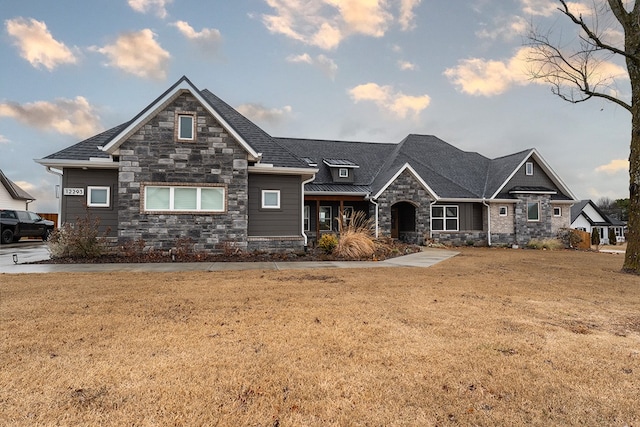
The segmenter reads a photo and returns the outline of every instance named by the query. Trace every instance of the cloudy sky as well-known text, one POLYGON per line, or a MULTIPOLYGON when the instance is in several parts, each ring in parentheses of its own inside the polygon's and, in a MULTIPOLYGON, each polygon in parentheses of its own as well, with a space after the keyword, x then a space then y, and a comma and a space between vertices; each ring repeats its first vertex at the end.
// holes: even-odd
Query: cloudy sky
MULTIPOLYGON (((492 158, 535 147, 579 198, 627 197, 630 114, 623 108, 599 99, 571 105, 552 95, 549 87, 527 78, 523 40, 532 22, 570 45, 578 35, 557 10, 558 3, 553 0, 102 0, 90 1, 4 0, 0 12, 0 170, 38 199, 31 207, 38 212, 56 212, 55 177, 34 161, 132 118, 184 74, 200 89, 207 88, 275 136, 385 142, 398 142, 410 133, 434 135, 466 151, 475 151, 492 158)), ((608 81, 607 90, 626 100, 630 89, 619 62, 602 64, 617 77, 608 81)), ((614 44, 620 42, 620 30, 612 20, 601 20, 600 27, 614 44)), ((590 9, 574 1, 569 6, 589 19, 590 9)))

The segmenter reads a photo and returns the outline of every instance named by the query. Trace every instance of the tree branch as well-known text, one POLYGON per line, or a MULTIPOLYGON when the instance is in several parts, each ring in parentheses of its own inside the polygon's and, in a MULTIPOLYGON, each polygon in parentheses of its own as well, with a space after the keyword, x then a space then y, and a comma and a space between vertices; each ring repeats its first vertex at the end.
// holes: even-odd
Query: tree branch
MULTIPOLYGON (((582 28, 582 29, 587 35, 590 40, 592 40, 594 45, 601 49, 608 50, 612 52, 635 61, 639 61, 637 57, 628 53, 624 50, 603 42, 599 37, 584 21, 581 16, 577 17, 570 11, 565 0, 559 0, 563 7, 557 9, 562 13, 568 17, 573 22, 582 28)), ((629 14, 625 10, 620 0, 609 0, 613 13, 623 26, 629 18, 629 14), (614 6, 619 8, 616 13, 614 6), (618 15, 619 12, 620 18, 618 15)))

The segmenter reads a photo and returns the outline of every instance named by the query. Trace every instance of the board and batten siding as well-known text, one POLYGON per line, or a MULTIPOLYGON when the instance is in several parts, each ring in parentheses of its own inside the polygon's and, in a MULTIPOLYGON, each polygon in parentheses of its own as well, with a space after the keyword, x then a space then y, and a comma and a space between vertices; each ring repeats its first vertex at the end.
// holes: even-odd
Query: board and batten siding
POLYGON ((248 220, 248 236, 301 236, 302 222, 302 200, 301 177, 289 175, 250 174, 248 182, 249 189, 248 194, 249 205, 248 220), (262 190, 280 190, 280 209, 262 209, 262 190))
POLYGON ((99 229, 101 233, 109 229, 108 236, 117 236, 118 226, 118 169, 95 169, 91 170, 73 169, 69 169, 65 168, 62 183, 63 188, 80 188, 84 189, 84 195, 80 196, 61 195, 62 199, 61 206, 62 223, 69 222, 74 223, 78 218, 85 219, 89 213, 92 218, 99 218, 99 229), (90 186, 110 187, 110 194, 109 207, 87 207, 87 200, 88 194, 87 187, 90 186))
POLYGON ((526 161, 534 164, 534 175, 526 175, 526 168, 524 164, 522 166, 514 175, 504 188, 507 191, 514 187, 525 187, 529 186, 540 187, 545 187, 557 191, 559 195, 563 193, 561 191, 556 185, 542 169, 536 161, 530 158, 526 161))

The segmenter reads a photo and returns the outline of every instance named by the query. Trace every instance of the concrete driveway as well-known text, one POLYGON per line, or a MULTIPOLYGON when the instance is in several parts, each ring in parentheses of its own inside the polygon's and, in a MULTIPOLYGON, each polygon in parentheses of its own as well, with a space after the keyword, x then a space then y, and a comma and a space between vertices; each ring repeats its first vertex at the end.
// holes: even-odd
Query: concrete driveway
POLYGON ((21 264, 49 259, 49 252, 45 243, 37 240, 24 240, 17 243, 7 244, 0 245, 0 272, 10 272, 11 268, 17 264, 21 264))

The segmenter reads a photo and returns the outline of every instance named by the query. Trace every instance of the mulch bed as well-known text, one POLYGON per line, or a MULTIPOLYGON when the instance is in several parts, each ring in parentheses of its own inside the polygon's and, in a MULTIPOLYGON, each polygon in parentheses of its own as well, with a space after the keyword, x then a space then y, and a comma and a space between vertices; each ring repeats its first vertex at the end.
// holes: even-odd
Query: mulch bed
POLYGON ((95 257, 64 257, 34 262, 34 264, 72 264, 89 263, 93 264, 112 263, 155 263, 178 262, 282 262, 311 261, 379 261, 421 251, 421 246, 394 241, 380 246, 372 258, 348 259, 325 253, 317 248, 311 248, 304 252, 292 252, 274 253, 258 251, 251 252, 233 251, 226 251, 219 253, 214 253, 177 251, 173 256, 166 251, 131 252, 115 254, 108 254, 95 257))

